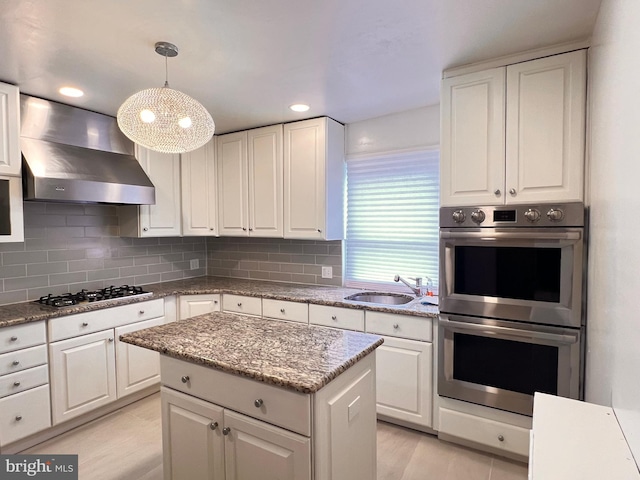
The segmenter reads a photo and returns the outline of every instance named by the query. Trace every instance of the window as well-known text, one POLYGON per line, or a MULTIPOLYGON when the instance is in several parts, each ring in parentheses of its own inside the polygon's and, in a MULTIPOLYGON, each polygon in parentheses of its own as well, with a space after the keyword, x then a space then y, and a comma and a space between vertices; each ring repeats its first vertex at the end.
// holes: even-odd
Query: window
POLYGON ((406 286, 393 282, 396 273, 406 279, 410 277, 429 277, 437 290, 438 271, 439 205, 439 151, 435 149, 403 152, 347 159, 347 222, 345 248, 345 285, 352 287, 404 291, 408 291, 406 286))

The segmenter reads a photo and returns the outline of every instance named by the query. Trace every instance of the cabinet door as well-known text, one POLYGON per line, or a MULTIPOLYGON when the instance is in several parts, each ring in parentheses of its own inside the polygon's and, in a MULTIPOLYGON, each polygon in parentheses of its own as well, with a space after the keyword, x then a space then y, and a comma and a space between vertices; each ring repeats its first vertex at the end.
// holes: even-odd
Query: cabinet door
POLYGON ((506 183, 506 203, 518 203, 560 201, 582 201, 583 195, 586 89, 586 49, 507 66, 506 183))
POLYGON ((440 202, 442 206, 485 205, 499 205, 504 203, 505 135, 505 68, 501 67, 484 71, 444 79, 442 83, 441 96, 441 135, 440 202))
POLYGON ((376 350, 376 391, 377 413, 385 416, 428 427, 432 426, 432 344, 428 343, 389 337, 384 337, 384 344, 376 350))
POLYGON ((182 186, 182 231, 184 236, 204 236, 217 235, 217 192, 215 151, 216 147, 216 136, 204 146, 194 151, 183 154, 181 158, 182 186))
POLYGON ((120 335, 155 326, 160 325, 164 323, 164 317, 157 318, 120 327, 115 329, 117 386, 117 397, 120 398, 153 385, 159 384, 160 380, 160 368, 159 353, 157 352, 122 342, 119 339, 120 335))
POLYGON ((310 439, 288 431, 225 409, 224 414, 224 422, 225 430, 229 429, 225 439, 225 462, 226 480, 303 480, 311 478, 311 462, 310 439))
POLYGON ((248 131, 248 172, 249 236, 266 237, 283 237, 283 155, 282 148, 283 128, 281 124, 248 131))
POLYGON ((136 145, 136 157, 154 185, 156 200, 155 205, 143 205, 139 207, 141 237, 181 236, 181 206, 180 183, 180 156, 176 154, 166 154, 152 151, 136 145))
POLYGON ((215 405, 193 397, 162 387, 161 394, 163 449, 163 468, 165 480, 217 480, 225 478, 224 459, 224 443, 221 431, 223 427, 223 409, 215 405))
POLYGON ((217 311, 221 310, 220 301, 220 294, 204 294, 200 295, 180 295, 179 302, 180 319, 190 318, 195 316, 217 311))
POLYGON ((21 172, 21 157, 19 133, 20 127, 19 90, 16 86, 3 83, 0 83, 0 175, 12 175, 19 176, 21 172))
POLYGON ((116 400, 116 377, 115 366, 114 333, 112 329, 92 334, 52 343, 49 347, 50 360, 52 408, 53 424, 57 424, 85 413, 116 400))
POLYGON ((247 145, 247 131, 219 136, 217 140, 218 188, 218 203, 219 213, 218 218, 220 235, 237 236, 248 236, 248 200, 247 145))

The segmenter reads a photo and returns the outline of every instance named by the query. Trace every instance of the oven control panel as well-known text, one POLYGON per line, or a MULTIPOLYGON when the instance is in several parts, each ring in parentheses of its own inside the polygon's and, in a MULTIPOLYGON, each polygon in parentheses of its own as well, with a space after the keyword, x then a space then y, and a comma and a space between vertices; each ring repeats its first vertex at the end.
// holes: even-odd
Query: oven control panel
POLYGON ((583 227, 585 222, 585 211, 583 203, 554 204, 518 205, 509 206, 443 207, 440 210, 440 228, 469 227, 577 227, 583 227))

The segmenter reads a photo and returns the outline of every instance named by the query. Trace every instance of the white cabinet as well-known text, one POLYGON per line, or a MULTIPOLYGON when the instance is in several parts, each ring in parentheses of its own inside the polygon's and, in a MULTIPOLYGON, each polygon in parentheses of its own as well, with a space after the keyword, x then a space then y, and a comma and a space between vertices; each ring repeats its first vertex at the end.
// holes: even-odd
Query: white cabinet
POLYGON ((181 192, 180 169, 180 156, 176 154, 166 154, 152 151, 136 145, 136 157, 155 187, 155 205, 125 206, 119 208, 120 235, 130 237, 173 237, 182 235, 181 226, 181 192))
POLYGON ((282 144, 282 124, 219 136, 217 142, 219 221, 219 235, 241 236, 283 237, 283 167, 282 144))
POLYGON ((441 206, 469 205, 495 205, 550 201, 583 201, 586 92, 586 50, 572 52, 469 74, 445 78, 442 85, 441 120, 442 125, 441 188, 441 206))
POLYGON ((20 176, 21 172, 21 156, 19 132, 20 132, 20 119, 19 90, 17 86, 0 83, 0 175, 5 175, 20 176))
POLYGON ((214 236, 218 234, 217 220, 216 141, 217 137, 213 137, 211 141, 197 150, 182 154, 181 159, 182 222, 182 233, 186 236, 214 236))
POLYGON ((284 124, 284 238, 328 240, 342 239, 344 235, 344 197, 345 175, 344 150, 344 126, 328 117, 284 124))
POLYGON ((305 303, 271 299, 262 299, 262 313, 264 317, 288 321, 294 321, 304 323, 308 323, 309 319, 309 305, 305 303))
POLYGON ((0 329, 0 448, 45 429, 51 426, 49 380, 46 341, 46 331, 44 320, 0 329))
POLYGON ((309 322, 312 324, 343 329, 359 331, 364 331, 364 319, 365 315, 363 310, 345 308, 323 305, 311 304, 309 307, 309 322))
POLYGON ((389 422, 399 421, 420 427, 432 427, 433 397, 433 367, 432 322, 430 318, 370 311, 366 311, 366 332, 385 335, 383 344, 377 349, 376 380, 376 388, 377 414, 389 422))
POLYGON ((224 294, 222 298, 222 311, 236 313, 255 316, 262 316, 262 301, 261 297, 253 297, 231 294, 224 294))
POLYGON ((0 188, 8 193, 7 203, 2 205, 3 211, 2 215, 8 212, 8 220, 10 227, 10 233, 0 235, 0 243, 19 242, 24 242, 24 224, 23 201, 22 183, 20 177, 0 176, 0 188))
POLYGON ((221 310, 220 294, 199 294, 194 295, 181 295, 179 298, 179 319, 183 319, 192 317, 221 310))

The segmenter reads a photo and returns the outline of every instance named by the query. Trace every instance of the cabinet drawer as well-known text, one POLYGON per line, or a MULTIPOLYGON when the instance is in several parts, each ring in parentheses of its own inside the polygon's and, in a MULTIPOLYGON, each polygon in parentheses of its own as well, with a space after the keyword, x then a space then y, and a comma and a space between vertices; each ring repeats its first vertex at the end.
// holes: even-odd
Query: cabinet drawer
POLYGON ((224 294, 222 299, 223 311, 258 316, 262 316, 262 299, 259 297, 252 297, 229 294, 224 294))
POLYGON ((11 351, 46 343, 46 330, 44 320, 39 322, 29 323, 8 327, 0 329, 0 354, 11 351))
POLYGON ((49 332, 49 341, 52 342, 85 334, 92 333, 158 317, 164 316, 164 299, 158 299, 149 301, 107 308, 100 310, 50 319, 48 324, 49 332))
POLYGON ((262 299, 263 316, 271 318, 308 323, 309 313, 309 306, 305 303, 267 299, 262 299))
POLYGON ((364 311, 360 310, 312 304, 309 307, 309 320, 311 324, 321 325, 338 328, 360 331, 364 331, 364 311))
POLYGON ((43 385, 33 389, 4 398, 0 399, 0 446, 4 446, 47 428, 51 426, 49 385, 43 385))
POLYGON ((39 345, 39 346, 18 350, 0 355, 0 375, 3 375, 21 371, 33 367, 46 364, 47 362, 47 349, 46 345, 39 345))
POLYGON ((311 408, 310 395, 278 387, 203 366, 161 355, 161 381, 163 385, 244 414, 307 436, 311 435, 311 408))
POLYGON ((220 294, 201 294, 199 295, 181 295, 179 298, 179 318, 183 319, 192 317, 216 311, 220 311, 220 294))
POLYGON ((0 398, 27 390, 34 387, 49 383, 48 382, 48 366, 46 365, 36 367, 32 368, 0 377, 0 398))
POLYGON ((422 341, 432 342, 432 322, 430 318, 405 315, 390 314, 381 312, 366 311, 366 329, 367 333, 373 333, 422 341))
POLYGON ((529 429, 503 423, 439 407, 439 432, 445 434, 505 451, 526 457, 529 452, 529 429))

